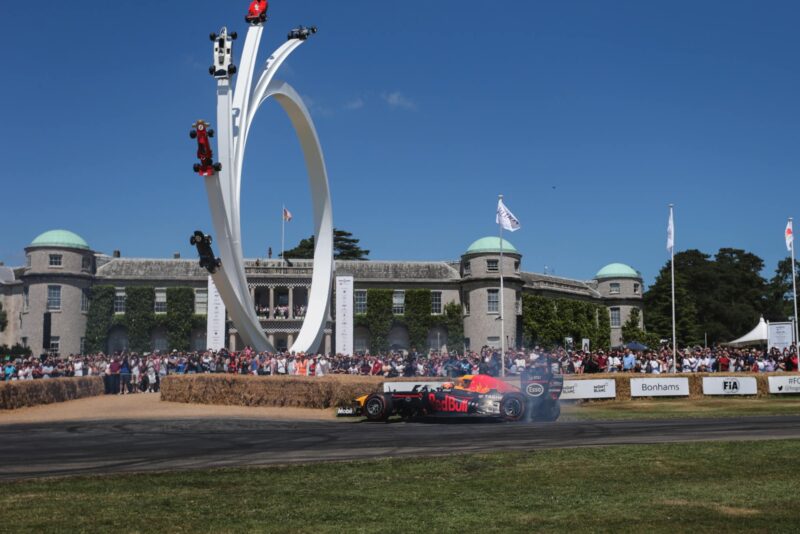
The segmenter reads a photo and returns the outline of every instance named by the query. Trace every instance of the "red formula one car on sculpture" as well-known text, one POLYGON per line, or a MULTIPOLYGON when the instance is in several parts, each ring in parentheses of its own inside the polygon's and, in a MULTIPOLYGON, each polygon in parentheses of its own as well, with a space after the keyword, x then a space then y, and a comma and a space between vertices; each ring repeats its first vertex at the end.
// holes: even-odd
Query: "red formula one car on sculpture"
POLYGON ((195 163, 193 167, 194 172, 202 176, 210 176, 222 169, 221 163, 213 163, 213 152, 210 145, 210 138, 214 137, 214 130, 209 128, 207 123, 203 120, 199 120, 193 124, 190 133, 190 137, 197 140, 198 145, 197 156, 201 163, 195 163))
POLYGON ((259 24, 263 24, 267 19, 267 13, 269 5, 267 0, 255 0, 250 3, 248 13, 245 17, 246 22, 254 25, 259 24))
POLYGON ((426 385, 414 385, 410 391, 392 391, 358 397, 351 413, 355 415, 362 414, 370 421, 385 421, 395 414, 407 419, 419 416, 478 416, 499 418, 508 421, 537 420, 555 421, 560 414, 558 402, 563 384, 563 377, 547 369, 539 374, 523 374, 522 379, 522 390, 500 379, 487 375, 466 375, 456 379, 454 383, 443 383, 439 388, 426 385))

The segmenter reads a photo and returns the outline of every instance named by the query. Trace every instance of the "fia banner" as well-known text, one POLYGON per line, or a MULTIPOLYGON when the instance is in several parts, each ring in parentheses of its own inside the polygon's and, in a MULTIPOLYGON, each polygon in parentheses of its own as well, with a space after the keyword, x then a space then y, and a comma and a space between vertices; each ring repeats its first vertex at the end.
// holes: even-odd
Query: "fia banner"
POLYGON ((800 377, 796 376, 768 376, 769 388, 769 394, 800 394, 800 377))
POLYGON ((791 322, 776 322, 768 324, 768 349, 776 348, 782 351, 784 349, 792 346, 794 334, 794 324, 791 322))
POLYGON ((211 276, 208 277, 207 304, 207 350, 219 351, 225 347, 226 307, 216 286, 215 285, 211 276))
POLYGON ((565 380, 563 386, 562 393, 560 399, 565 400, 592 399, 607 399, 616 397, 616 385, 614 379, 594 379, 592 380, 565 380))
POLYGON ((354 330, 354 278, 351 276, 336 276, 336 323, 335 332, 336 342, 335 350, 337 354, 352 356, 354 352, 353 344, 354 330))
POLYGON ((755 377, 744 377, 723 376, 719 377, 703 377, 703 395, 757 395, 757 382, 755 377))
POLYGON ((676 396, 689 396, 689 387, 688 378, 632 378, 630 381, 631 393, 631 397, 653 397, 676 396))

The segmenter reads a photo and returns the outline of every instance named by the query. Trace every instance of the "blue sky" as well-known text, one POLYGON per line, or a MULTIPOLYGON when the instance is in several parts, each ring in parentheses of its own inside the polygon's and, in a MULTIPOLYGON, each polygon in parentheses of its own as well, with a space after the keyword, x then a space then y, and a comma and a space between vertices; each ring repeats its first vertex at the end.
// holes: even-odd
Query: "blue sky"
MULTIPOLYGON (((281 74, 308 100, 325 150, 333 194, 335 225, 353 232, 375 259, 456 260, 474 239, 497 232, 493 216, 499 192, 524 226, 509 239, 524 253, 523 269, 540 272, 547 266, 561 276, 589 278, 606 263, 620 260, 641 270, 649 283, 666 260, 667 203, 676 203, 676 247, 714 252, 721 247, 745 248, 766 259, 768 276, 785 252, 782 235, 787 216, 800 217, 797 207, 800 135, 800 39, 797 34, 800 6, 795 2, 720 1, 656 3, 636 1, 457 1, 416 2, 273 0, 259 62, 284 41, 287 30, 299 24, 317 24, 321 31, 295 53, 281 74)), ((0 2, 6 42, 15 44, 6 56, 0 94, 3 104, 1 136, 3 230, 0 234, 0 261, 21 265, 24 246, 42 231, 63 227, 79 233, 98 251, 122 250, 124 256, 168 257, 176 251, 193 258, 187 237, 197 228, 212 231, 202 180, 191 172, 195 148, 187 133, 193 120, 215 120, 214 82, 206 72, 212 58, 208 34, 224 24, 244 35, 247 1, 196 0, 192 2, 141 0, 134 2, 54 2, 47 5, 17 1, 0 2)), ((311 234, 311 207, 301 153, 288 121, 274 102, 260 111, 248 148, 243 189, 243 223, 246 255, 253 257, 280 248, 280 209, 285 202, 296 218, 287 226, 287 244, 311 234)))

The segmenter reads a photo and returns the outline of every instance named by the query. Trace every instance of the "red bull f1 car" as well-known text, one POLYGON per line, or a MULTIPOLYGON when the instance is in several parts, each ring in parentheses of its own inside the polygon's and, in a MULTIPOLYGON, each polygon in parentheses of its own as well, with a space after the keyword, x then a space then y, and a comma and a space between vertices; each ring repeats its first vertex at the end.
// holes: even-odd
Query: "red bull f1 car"
POLYGON ((446 382, 437 387, 426 385, 414 385, 408 391, 393 391, 362 396, 356 399, 354 406, 343 413, 365 416, 369 421, 385 421, 394 415, 407 419, 423 416, 467 417, 472 416, 498 418, 507 421, 555 421, 560 415, 559 399, 563 386, 563 377, 559 374, 554 374, 548 369, 534 369, 521 375, 521 389, 495 377, 484 375, 465 375, 450 383, 446 382))

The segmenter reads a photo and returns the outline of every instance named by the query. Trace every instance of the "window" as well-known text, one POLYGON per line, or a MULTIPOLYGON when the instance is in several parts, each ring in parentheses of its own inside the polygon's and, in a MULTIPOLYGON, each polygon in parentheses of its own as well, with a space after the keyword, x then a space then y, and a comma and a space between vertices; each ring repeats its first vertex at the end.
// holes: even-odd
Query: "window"
POLYGON ((489 347, 496 348, 500 348, 500 337, 498 336, 489 336, 487 339, 487 344, 489 347))
POLYGON ((82 259, 82 270, 87 271, 91 271, 91 258, 88 256, 84 256, 82 259))
POLYGON ((634 294, 639 294, 640 292, 640 284, 638 283, 634 283, 633 288, 634 294))
POLYGON ((464 338, 464 346, 465 350, 470 350, 470 338, 466 337, 468 338, 464 338))
POLYGON ((156 288, 155 291, 155 295, 154 312, 158 314, 166 313, 167 309, 167 304, 166 289, 162 288, 156 288))
POLYGON ((405 310, 405 290, 395 290, 393 294, 393 314, 398 315, 403 315, 405 310))
POLYGON ((517 261, 515 263, 515 273, 519 273, 520 271, 520 263, 521 262, 517 261))
POLYGON ((126 307, 126 294, 124 288, 117 288, 115 292, 114 303, 114 314, 124 314, 126 307))
POLYGON ((490 272, 498 272, 499 270, 499 260, 495 259, 491 259, 487 260, 487 271, 490 272))
POLYGON ((363 314, 367 313, 367 290, 354 290, 354 314, 363 314))
POLYGON ((81 299, 81 312, 88 313, 89 309, 89 289, 88 288, 82 290, 81 299))
POLYGON ((518 315, 522 315, 522 297, 519 291, 516 295, 516 301, 515 306, 516 314, 518 315))
POLYGON ((612 282, 611 284, 610 282, 610 294, 620 294, 620 283, 616 283, 612 282))
POLYGON ((200 315, 206 315, 208 312, 208 289, 195 289, 195 314, 200 315))
POLYGON ((23 290, 23 312, 28 312, 29 308, 29 287, 25 287, 23 290))
POLYGON ((57 356, 60 352, 60 337, 56 336, 51 336, 50 343, 49 352, 53 355, 57 356))
POLYGON ((621 326, 620 308, 610 308, 611 326, 613 328, 617 328, 621 326))
POLYGON ((465 275, 470 275, 471 273, 471 262, 468 261, 464 263, 463 267, 463 271, 465 275))
POLYGON ((499 289, 489 289, 487 293, 488 297, 487 309, 489 313, 499 313, 499 289))
POLYGON ((464 315, 469 315, 470 313, 470 293, 465 293, 462 298, 463 304, 463 311, 464 315))
POLYGON ((442 314, 442 291, 431 291, 431 314, 438 315, 442 314))
POLYGON ((30 268, 32 264, 31 257, 30 253, 29 255, 28 253, 26 256, 26 268, 30 268))
POLYGON ((55 285, 48 286, 47 301, 47 311, 59 311, 61 308, 61 286, 55 285))
POLYGON ((52 267, 61 267, 62 265, 63 259, 62 255, 58 254, 50 254, 49 257, 49 266, 52 267))
POLYGON ((28 337, 22 337, 21 340, 22 346, 26 348, 28 347, 28 337))

